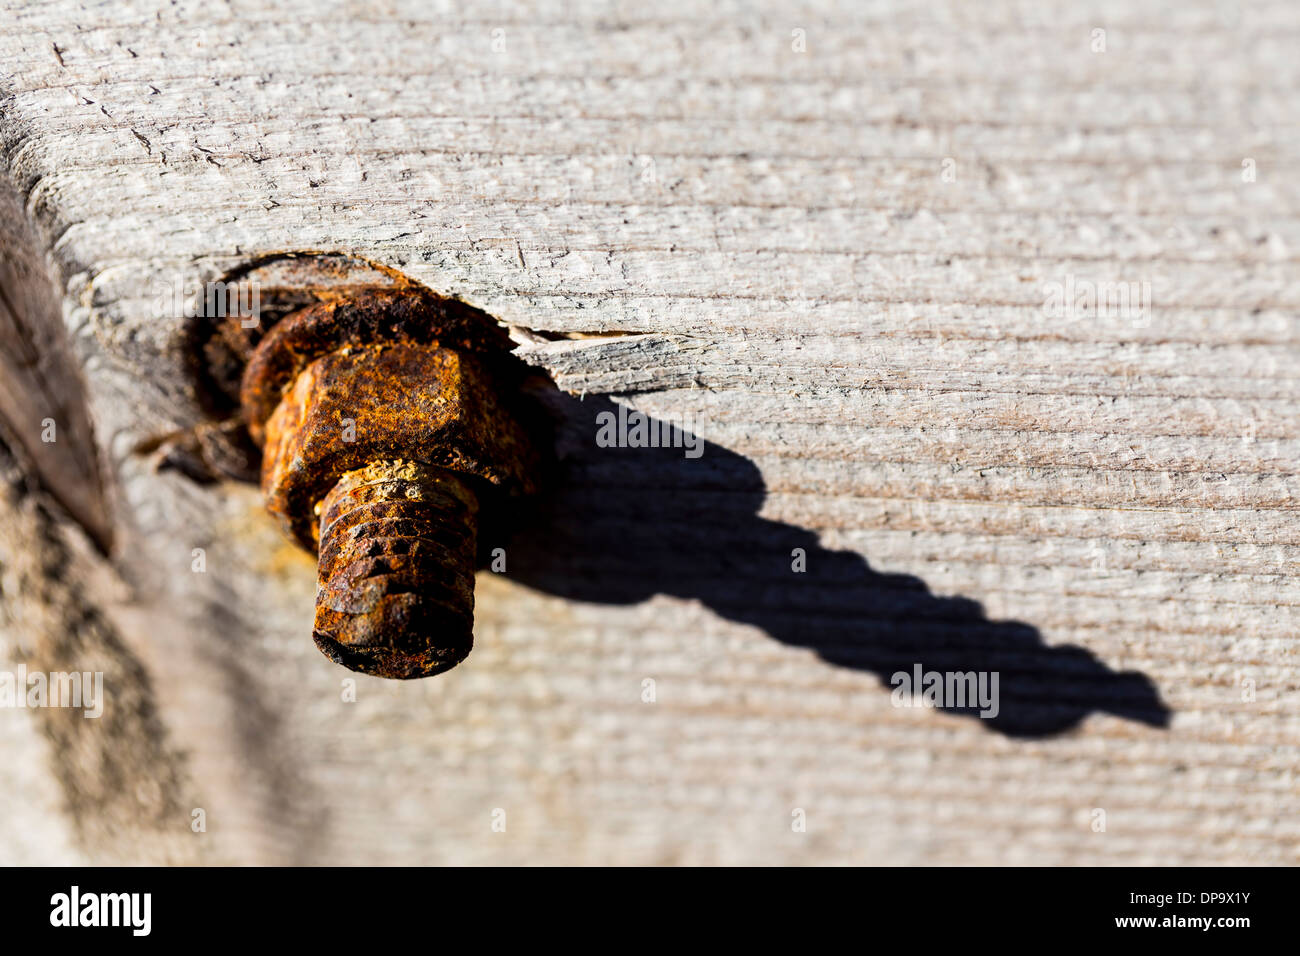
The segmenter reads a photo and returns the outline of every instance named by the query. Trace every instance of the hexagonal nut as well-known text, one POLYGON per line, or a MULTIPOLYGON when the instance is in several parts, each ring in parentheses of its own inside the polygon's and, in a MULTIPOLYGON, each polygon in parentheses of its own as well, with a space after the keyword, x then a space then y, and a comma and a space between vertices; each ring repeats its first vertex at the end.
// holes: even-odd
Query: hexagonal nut
POLYGON ((265 424, 282 398, 284 388, 317 358, 339 351, 380 343, 436 346, 479 356, 495 374, 501 374, 504 355, 509 352, 509 339, 503 329, 483 313, 459 301, 438 296, 426 290, 401 288, 353 290, 350 295, 319 302, 296 310, 271 326, 249 357, 240 384, 240 400, 250 435, 259 446, 265 439, 265 424))
POLYGON ((316 359, 297 376, 266 423, 262 483, 268 507, 304 547, 315 551, 319 534, 317 505, 345 473, 382 460, 409 460, 474 476, 479 487, 504 495, 532 494, 537 453, 520 423, 499 400, 491 378, 476 355, 432 346, 413 344, 377 344, 338 351, 316 359))

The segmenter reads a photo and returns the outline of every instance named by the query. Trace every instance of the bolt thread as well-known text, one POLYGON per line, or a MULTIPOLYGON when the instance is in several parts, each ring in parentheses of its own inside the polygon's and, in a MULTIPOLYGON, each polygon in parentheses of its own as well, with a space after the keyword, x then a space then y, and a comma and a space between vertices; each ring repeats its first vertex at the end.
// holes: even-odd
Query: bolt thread
POLYGON ((380 461, 344 475, 318 506, 319 525, 318 589, 313 637, 325 656, 356 671, 391 678, 425 677, 448 669, 462 661, 472 648, 478 500, 463 476, 454 472, 407 461, 380 461))

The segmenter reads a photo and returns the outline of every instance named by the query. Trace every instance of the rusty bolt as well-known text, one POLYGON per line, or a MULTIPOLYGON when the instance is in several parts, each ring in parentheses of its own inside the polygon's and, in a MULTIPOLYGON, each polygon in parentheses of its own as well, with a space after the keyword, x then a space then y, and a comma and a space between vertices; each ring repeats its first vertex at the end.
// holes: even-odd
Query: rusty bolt
POLYGON ((250 352, 240 386, 240 407, 249 434, 263 452, 261 482, 267 505, 302 546, 318 552, 318 582, 313 637, 325 656, 356 671, 389 678, 423 677, 445 671, 464 659, 472 647, 474 572, 479 563, 481 519, 499 518, 511 500, 534 492, 538 456, 518 412, 515 385, 495 339, 473 318, 482 314, 416 286, 346 290, 290 312, 273 325, 250 352))

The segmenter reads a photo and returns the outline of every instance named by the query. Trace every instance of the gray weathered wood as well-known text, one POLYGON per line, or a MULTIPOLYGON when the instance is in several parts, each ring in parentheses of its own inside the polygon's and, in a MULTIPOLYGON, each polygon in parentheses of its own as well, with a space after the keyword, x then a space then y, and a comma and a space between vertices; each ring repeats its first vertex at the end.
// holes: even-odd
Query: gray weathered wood
POLYGON ((22 770, 0 789, 2 861, 792 863, 1295 863, 1300 854, 1298 617, 1300 126, 1300 9, 1291 3, 951 3, 491 4, 468 13, 451 3, 60 2, 6 5, 0 28, 0 168, 17 204, 0 233, 6 260, 37 264, 62 297, 60 317, 20 308, 60 376, 47 391, 20 386, 7 328, 0 398, 7 440, 43 493, 10 462, 0 539, 4 661, 97 661, 110 676, 115 721, 70 723, 55 712, 0 711, 5 764, 22 770), (204 419, 187 374, 180 302, 201 282, 262 254, 308 248, 366 255, 490 312, 572 399, 554 398, 570 481, 542 526, 509 548, 508 573, 479 575, 477 649, 463 668, 417 685, 359 679, 355 704, 340 700, 344 677, 309 642, 314 563, 282 539, 247 485, 199 486, 138 450, 204 419), (1023 740, 957 714, 896 708, 880 677, 913 658, 1072 678, 1080 722, 1058 736, 1023 740), (710 445, 698 461, 593 449, 591 417, 608 395, 660 418, 688 421, 710 445), (1062 317, 1044 307, 1052 282, 1148 283, 1141 314, 1062 317), (44 497, 51 491, 86 529, 111 513, 112 560, 103 562, 44 497), (1169 710, 1168 725, 1126 712, 1145 680, 1169 710), (58 452, 39 450, 44 406, 72 421, 58 452), (84 418, 68 384, 67 367, 84 377, 84 418), (794 547, 810 554, 805 575, 789 571, 794 547), (190 832, 195 807, 207 811, 207 833, 190 832))

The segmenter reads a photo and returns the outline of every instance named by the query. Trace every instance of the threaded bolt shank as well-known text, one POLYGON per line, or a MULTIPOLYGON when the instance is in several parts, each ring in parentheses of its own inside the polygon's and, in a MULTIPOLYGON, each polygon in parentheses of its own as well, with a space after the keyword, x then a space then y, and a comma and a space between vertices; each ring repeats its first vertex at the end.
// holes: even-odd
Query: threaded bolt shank
POLYGON ((472 643, 478 500, 463 474, 410 461, 378 461, 345 474, 318 505, 320 532, 318 585, 313 636, 325 656, 356 671, 390 678, 427 677, 453 667, 469 654, 472 643))

